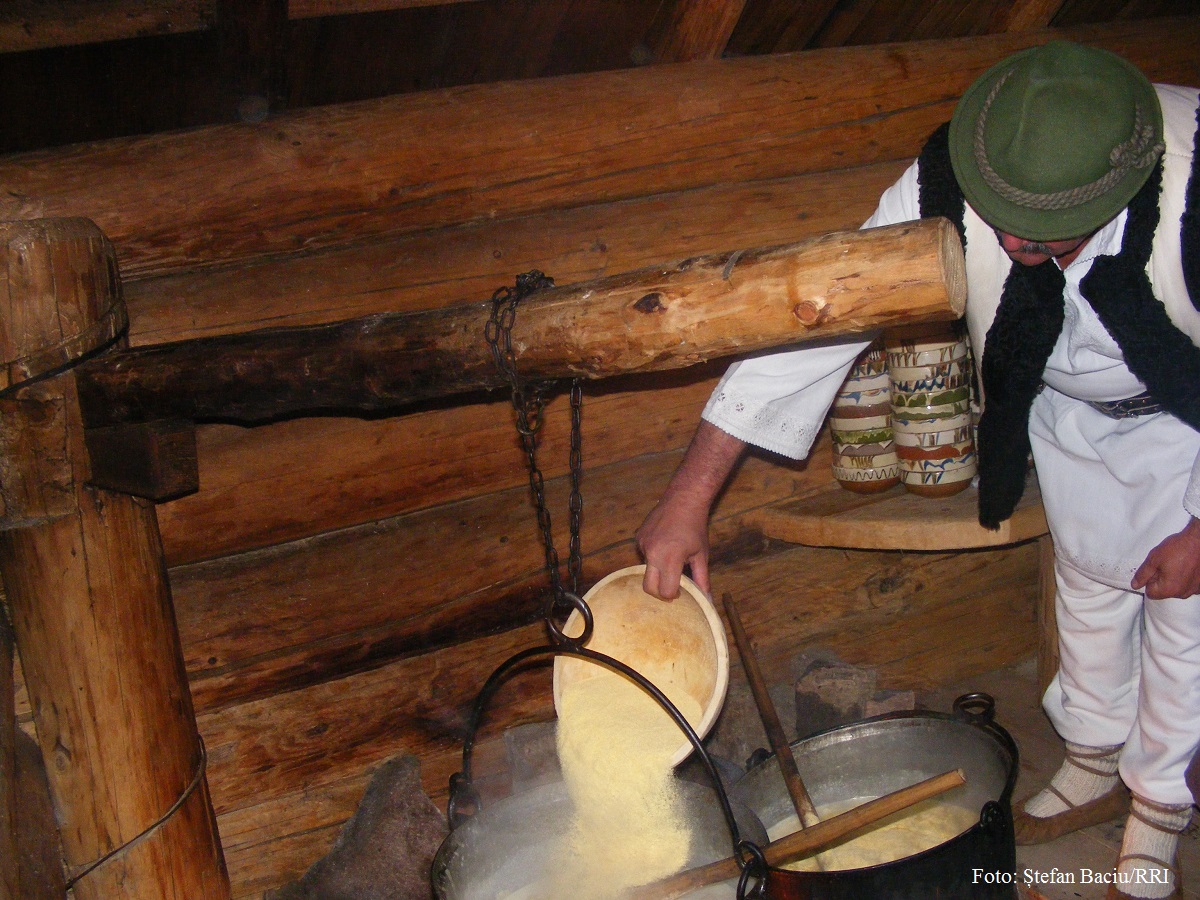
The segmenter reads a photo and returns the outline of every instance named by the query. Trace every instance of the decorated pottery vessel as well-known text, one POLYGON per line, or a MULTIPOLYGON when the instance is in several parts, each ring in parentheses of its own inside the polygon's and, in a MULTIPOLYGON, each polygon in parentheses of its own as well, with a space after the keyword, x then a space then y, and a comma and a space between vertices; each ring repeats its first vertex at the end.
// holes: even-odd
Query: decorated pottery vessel
POLYGON ((834 401, 829 421, 833 446, 833 475, 843 488, 860 493, 871 493, 885 490, 898 484, 900 479, 899 462, 894 443, 891 421, 892 391, 887 369, 886 351, 878 341, 862 353, 849 372, 834 401))

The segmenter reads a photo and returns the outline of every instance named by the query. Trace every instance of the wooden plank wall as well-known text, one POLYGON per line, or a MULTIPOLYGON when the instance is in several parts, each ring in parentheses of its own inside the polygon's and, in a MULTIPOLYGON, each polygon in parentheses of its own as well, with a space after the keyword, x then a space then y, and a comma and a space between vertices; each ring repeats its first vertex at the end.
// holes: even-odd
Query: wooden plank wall
MULTIPOLYGON (((1033 33, 673 66, 436 92, 288 115, 259 126, 229 126, 0 158, 0 218, 87 214, 111 234, 126 276, 133 345, 477 301, 532 267, 568 283, 703 253, 782 243, 859 224, 976 74, 1013 50, 1051 36, 1033 33)), ((440 803, 460 752, 466 711, 487 674, 513 651, 541 640, 542 553, 507 399, 482 397, 394 418, 314 417, 247 428, 213 423, 199 429, 200 491, 158 508, 175 603, 226 854, 238 896, 253 896, 296 875, 328 848, 377 763, 403 750, 420 755, 426 787, 440 803)), ((1033 651, 1037 561, 1033 546, 956 555, 851 553, 771 545, 741 525, 744 513, 829 483, 828 446, 823 442, 808 465, 749 456, 721 500, 714 519, 715 587, 737 596, 765 667, 780 672, 797 650, 815 641, 880 670, 886 685, 912 687, 953 681, 1012 661, 1033 651)), ((587 385, 584 407, 585 582, 638 560, 630 536, 668 481, 725 360, 678 372, 587 385)), ((1200 84, 1200 17, 1071 32, 1124 53, 1160 80, 1200 84)), ((562 554, 568 419, 561 397, 549 406, 541 454, 562 554)), ((488 732, 550 714, 544 674, 506 690, 488 732)))

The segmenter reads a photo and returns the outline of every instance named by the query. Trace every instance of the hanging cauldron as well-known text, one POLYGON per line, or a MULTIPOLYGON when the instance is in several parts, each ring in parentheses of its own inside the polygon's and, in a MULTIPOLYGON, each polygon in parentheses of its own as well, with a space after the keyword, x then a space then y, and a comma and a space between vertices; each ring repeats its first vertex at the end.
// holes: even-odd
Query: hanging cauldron
MULTIPOLYGON (((545 878, 555 861, 561 835, 569 828, 572 814, 571 800, 563 782, 555 781, 493 803, 452 831, 436 853, 432 868, 433 891, 438 900, 492 900, 497 897, 523 898, 530 895, 541 899, 544 894, 527 894, 526 887, 545 878)), ((679 781, 680 798, 692 833, 687 869, 730 856, 730 833, 714 791, 706 786, 679 781)), ((766 843, 766 833, 753 814, 736 801, 730 801, 742 837, 760 846, 766 843)), ((736 894, 733 884, 719 884, 693 892, 688 900, 728 900, 736 894)))
MULTIPOLYGON (((552 644, 523 650, 504 662, 487 680, 475 702, 464 743, 462 771, 451 779, 448 816, 452 830, 435 857, 430 875, 437 900, 490 900, 497 897, 524 898, 537 882, 552 876, 561 837, 572 821, 572 800, 562 780, 543 785, 482 807, 471 785, 472 749, 484 711, 503 682, 535 661, 555 660, 555 686, 588 676, 586 669, 614 671, 637 683, 671 716, 685 742, 672 765, 694 751, 708 776, 707 785, 677 779, 677 788, 691 836, 687 869, 733 856, 745 860, 768 840, 759 819, 724 790, 716 766, 702 744, 702 735, 710 727, 724 699, 729 663, 723 628, 708 598, 685 577, 680 599, 668 605, 640 591, 644 565, 620 570, 597 583, 582 599, 565 590, 562 595, 574 608, 564 627, 548 612, 546 622, 552 644), (671 679, 678 688, 692 693, 706 712, 696 729, 642 669, 648 669, 663 677, 677 666, 690 671, 671 679)), ((694 900, 721 900, 735 896, 733 886, 715 885, 688 895, 694 900)))
MULTIPOLYGON (((451 833, 439 848, 432 865, 431 882, 437 900, 491 900, 496 897, 525 898, 525 888, 546 875, 559 846, 557 840, 571 822, 572 804, 564 783, 557 781, 517 794, 482 808, 470 784, 472 744, 484 709, 502 681, 537 657, 567 655, 608 667, 632 679, 655 698, 674 719, 705 766, 713 787, 682 781, 677 784, 692 834, 687 869, 740 853, 744 841, 758 848, 766 844, 768 835, 756 816, 740 801, 729 796, 723 788, 715 765, 705 750, 699 736, 675 706, 651 682, 619 661, 571 643, 552 647, 535 647, 514 655, 492 674, 477 700, 464 748, 463 771, 452 777, 449 810, 451 833)), ((734 895, 729 885, 716 885, 690 895, 696 900, 721 900, 734 895)))
MULTIPOLYGON (((952 714, 925 712, 887 715, 827 731, 791 745, 798 768, 817 808, 834 807, 879 796, 950 769, 962 768, 967 782, 953 793, 953 803, 978 813, 977 821, 964 832, 925 851, 889 863, 839 871, 798 871, 770 868, 766 878, 766 896, 774 900, 996 900, 1013 900, 1016 863, 1010 799, 1018 772, 1018 751, 1009 733, 993 721, 994 701, 984 693, 958 697, 952 714)), ((771 757, 756 765, 730 789, 731 798, 748 806, 769 830, 794 812, 775 758, 771 757)))

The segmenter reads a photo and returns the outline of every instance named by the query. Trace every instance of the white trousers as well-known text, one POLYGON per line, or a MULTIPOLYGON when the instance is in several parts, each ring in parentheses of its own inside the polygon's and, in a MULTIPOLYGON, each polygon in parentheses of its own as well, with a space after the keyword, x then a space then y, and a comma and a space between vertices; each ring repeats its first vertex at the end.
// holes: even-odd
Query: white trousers
POLYGON ((1200 435, 1168 414, 1112 422, 1083 404, 1048 389, 1036 399, 1030 419, 1030 434, 1048 519, 1056 548, 1056 608, 1061 665, 1042 702, 1049 717, 1063 739, 1091 747, 1125 744, 1120 760, 1120 775, 1133 792, 1162 804, 1190 804, 1192 800, 1183 773, 1200 743, 1200 594, 1187 599, 1150 600, 1128 588, 1132 575, 1149 550, 1189 521, 1181 505, 1200 435))
POLYGON ((1197 638, 1197 600, 1145 600, 1141 593, 1111 588, 1059 561, 1055 564, 1058 593, 1056 603, 1061 665, 1042 702, 1058 733, 1066 740, 1092 747, 1124 744, 1119 765, 1121 777, 1133 792, 1159 803, 1180 805, 1194 802, 1183 776, 1200 740, 1200 642, 1197 638))

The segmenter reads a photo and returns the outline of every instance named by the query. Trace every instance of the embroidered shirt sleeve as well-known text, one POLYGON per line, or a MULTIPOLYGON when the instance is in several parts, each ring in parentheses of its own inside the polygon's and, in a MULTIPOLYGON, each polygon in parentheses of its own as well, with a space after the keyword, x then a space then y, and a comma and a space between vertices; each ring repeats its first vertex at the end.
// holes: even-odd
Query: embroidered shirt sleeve
POLYGON ((717 386, 704 409, 703 418, 727 433, 748 443, 798 460, 806 456, 851 365, 870 341, 855 338, 844 342, 808 346, 801 349, 752 358, 733 364, 717 386))

